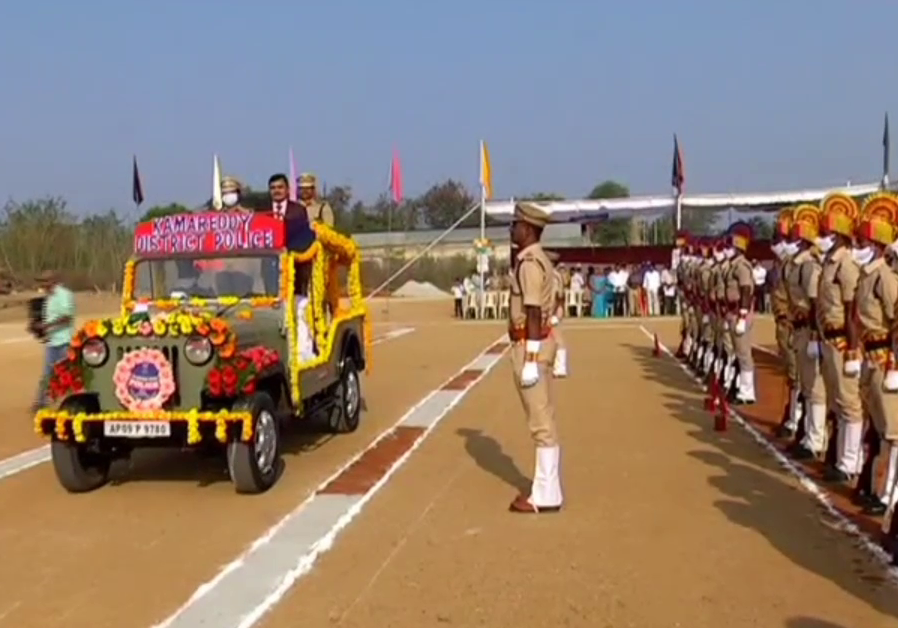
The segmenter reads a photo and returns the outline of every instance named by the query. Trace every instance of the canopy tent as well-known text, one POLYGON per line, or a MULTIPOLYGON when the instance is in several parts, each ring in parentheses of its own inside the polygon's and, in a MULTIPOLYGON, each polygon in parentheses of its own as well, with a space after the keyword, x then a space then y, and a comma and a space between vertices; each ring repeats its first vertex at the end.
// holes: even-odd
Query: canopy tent
MULTIPOLYGON (((817 203, 830 193, 837 191, 858 197, 869 195, 881 189, 879 183, 839 187, 763 193, 733 194, 682 195, 679 200, 679 209, 720 211, 732 209, 738 211, 775 211, 782 207, 803 203, 817 203)), ((677 196, 639 196, 635 197, 589 200, 591 199, 535 202, 551 216, 553 222, 599 222, 612 218, 650 217, 678 210, 677 196)), ((484 206, 486 215, 497 220, 510 221, 514 211, 514 201, 487 201, 484 206)))

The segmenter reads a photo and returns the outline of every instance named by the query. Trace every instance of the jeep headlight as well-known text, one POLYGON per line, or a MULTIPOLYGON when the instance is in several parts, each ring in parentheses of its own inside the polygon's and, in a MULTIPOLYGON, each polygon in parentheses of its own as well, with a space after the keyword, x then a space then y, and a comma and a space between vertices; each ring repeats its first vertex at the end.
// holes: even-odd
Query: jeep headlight
POLYGON ((109 353, 107 342, 99 338, 93 338, 85 342, 81 349, 81 356, 84 363, 90 367, 96 368, 102 366, 107 360, 109 353))
POLYGON ((211 359, 213 352, 212 345, 208 338, 198 336, 194 336, 187 339, 184 349, 184 354, 188 362, 196 366, 201 366, 207 363, 211 359))

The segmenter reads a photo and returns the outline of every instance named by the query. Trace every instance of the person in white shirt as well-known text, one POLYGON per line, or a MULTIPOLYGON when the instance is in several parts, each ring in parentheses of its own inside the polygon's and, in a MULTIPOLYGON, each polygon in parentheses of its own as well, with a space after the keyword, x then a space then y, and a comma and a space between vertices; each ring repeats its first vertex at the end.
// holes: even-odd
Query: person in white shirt
POLYGON ((662 298, 662 315, 676 315, 676 298, 677 294, 676 285, 676 278, 667 267, 664 267, 661 272, 662 298))
POLYGON ((646 270, 643 279, 643 289, 645 290, 648 308, 648 316, 658 316, 660 313, 660 302, 661 274, 657 267, 651 267, 646 270))
POLYGON ((627 284, 629 273, 619 264, 614 270, 609 273, 608 280, 612 288, 613 310, 613 315, 620 317, 625 316, 625 307, 627 284))
POLYGON ((464 288, 460 279, 456 278, 451 288, 451 292, 454 300, 454 316, 459 319, 463 318, 463 306, 464 288))
POLYGON ((767 311, 766 302, 767 290, 766 292, 767 270, 758 260, 754 260, 753 264, 752 273, 754 285, 755 311, 760 313, 767 311))
MULTIPOLYGON (((585 288, 585 279, 579 267, 574 267, 570 277, 570 290, 571 294, 578 298, 576 295, 579 295, 580 302, 582 302, 585 288)), ((568 314, 578 315, 578 312, 568 312, 568 314)))

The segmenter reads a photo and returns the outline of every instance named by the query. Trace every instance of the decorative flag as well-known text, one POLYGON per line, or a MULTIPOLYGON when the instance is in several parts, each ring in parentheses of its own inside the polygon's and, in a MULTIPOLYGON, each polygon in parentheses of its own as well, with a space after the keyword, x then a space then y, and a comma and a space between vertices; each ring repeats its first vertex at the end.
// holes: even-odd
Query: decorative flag
POLYGON ((390 189, 393 201, 397 204, 401 204, 403 196, 403 188, 401 167, 398 150, 394 149, 390 171, 390 189))
POLYGON ((135 204, 139 207, 144 202, 144 196, 135 154, 133 158, 132 191, 132 197, 135 204))
POLYGON ((212 207, 217 210, 221 210, 223 206, 221 183, 221 169, 219 159, 216 153, 213 158, 213 177, 212 200, 212 207))
POLYGON ((882 181, 883 187, 888 187, 889 181, 890 159, 890 144, 889 127, 888 114, 886 111, 884 123, 884 130, 882 143, 883 145, 883 168, 882 181))
POLYGON ((492 187, 491 168, 488 148, 485 142, 481 139, 480 144, 480 183, 482 190, 483 197, 491 200, 493 191, 492 187))
POLYGON ((681 151, 678 142, 677 134, 674 134, 674 150, 671 179, 671 185, 677 189, 678 196, 682 194, 685 179, 683 163, 681 151))
POLYGON ((296 167, 292 145, 289 150, 289 200, 295 202, 297 199, 297 188, 298 184, 297 180, 296 167))

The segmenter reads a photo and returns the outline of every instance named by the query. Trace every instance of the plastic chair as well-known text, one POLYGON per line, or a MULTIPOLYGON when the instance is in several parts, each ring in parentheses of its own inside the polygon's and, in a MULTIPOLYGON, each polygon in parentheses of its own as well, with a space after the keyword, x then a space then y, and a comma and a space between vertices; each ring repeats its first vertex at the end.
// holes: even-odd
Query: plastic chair
POLYGON ((482 318, 497 318, 498 294, 494 291, 490 291, 485 293, 484 297, 483 310, 481 314, 482 318))
POLYGON ((499 316, 502 318, 506 318, 509 316, 510 302, 510 290, 505 290, 500 293, 499 310, 499 316))

